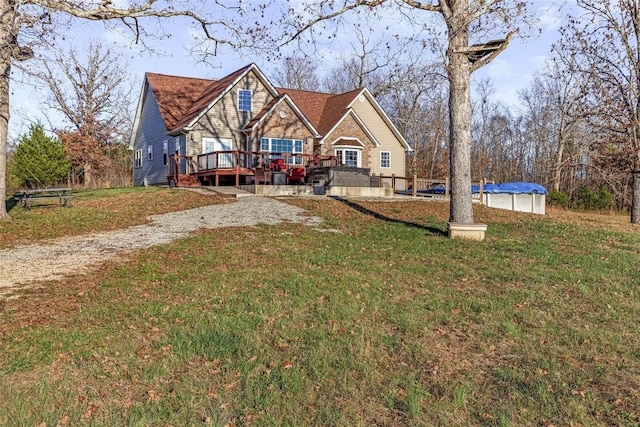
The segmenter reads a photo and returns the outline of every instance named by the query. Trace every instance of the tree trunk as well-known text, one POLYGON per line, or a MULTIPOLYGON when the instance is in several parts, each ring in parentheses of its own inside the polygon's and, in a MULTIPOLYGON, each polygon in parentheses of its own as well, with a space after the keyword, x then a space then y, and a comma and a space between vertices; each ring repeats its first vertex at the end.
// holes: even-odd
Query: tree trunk
MULTIPOLYGON (((451 184, 450 215, 449 222, 474 224, 472 204, 471 181, 471 163, 470 159, 471 151, 471 102, 470 91, 471 65, 466 54, 461 52, 455 52, 455 47, 468 47, 468 25, 463 24, 459 25, 454 25, 449 30, 449 43, 447 72, 450 87, 449 100, 450 132, 449 138, 450 150, 450 180, 451 184)), ((464 21, 464 16, 460 16, 460 21, 464 21)))
POLYGON ((553 171, 553 190, 557 192, 560 191, 560 187, 562 172, 562 167, 564 151, 564 145, 563 138, 561 135, 556 155, 554 168, 553 171))
POLYGON ((635 224, 640 223, 640 171, 634 170, 632 173, 632 194, 631 217, 631 223, 635 224))
POLYGON ((12 33, 14 11, 11 10, 8 0, 0 0, 0 221, 10 219, 6 209, 6 176, 8 127, 9 119, 9 106, 11 59, 12 33))

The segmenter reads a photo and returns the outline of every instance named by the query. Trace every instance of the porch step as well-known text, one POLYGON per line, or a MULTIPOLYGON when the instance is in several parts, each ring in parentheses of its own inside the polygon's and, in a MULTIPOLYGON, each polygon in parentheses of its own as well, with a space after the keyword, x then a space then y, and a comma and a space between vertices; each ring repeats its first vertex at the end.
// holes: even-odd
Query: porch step
POLYGON ((207 187, 203 187, 215 192, 223 196, 228 197, 236 198, 250 196, 254 196, 254 194, 242 189, 237 187, 227 186, 215 186, 207 187))
POLYGON ((179 174, 177 178, 177 182, 174 183, 178 187, 197 187, 201 186, 200 182, 198 178, 190 175, 184 174, 179 174))

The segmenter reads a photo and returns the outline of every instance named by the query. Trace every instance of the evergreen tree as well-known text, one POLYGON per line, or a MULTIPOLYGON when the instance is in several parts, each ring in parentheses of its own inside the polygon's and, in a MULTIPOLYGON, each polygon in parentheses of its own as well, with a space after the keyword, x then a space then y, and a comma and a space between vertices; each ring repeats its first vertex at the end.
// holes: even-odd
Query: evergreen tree
POLYGON ((20 180, 22 185, 33 188, 44 187, 60 182, 68 175, 70 168, 70 163, 66 156, 66 152, 63 145, 57 138, 46 136, 42 124, 30 125, 29 133, 20 137, 19 142, 10 160, 9 167, 10 172, 20 180))

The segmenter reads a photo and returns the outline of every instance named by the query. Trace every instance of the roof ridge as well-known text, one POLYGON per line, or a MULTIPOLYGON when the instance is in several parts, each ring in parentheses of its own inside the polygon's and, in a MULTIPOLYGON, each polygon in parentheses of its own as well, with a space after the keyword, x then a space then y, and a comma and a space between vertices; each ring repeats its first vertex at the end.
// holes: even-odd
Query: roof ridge
POLYGON ((208 78, 195 77, 178 75, 172 74, 160 73, 147 71, 146 70, 145 75, 149 75, 156 76, 173 78, 186 79, 195 80, 208 81, 215 82, 216 80, 208 78))
POLYGON ((317 94, 322 95, 333 96, 338 95, 333 93, 327 92, 313 91, 311 90, 297 89, 282 87, 276 87, 277 91, 283 90, 281 91, 289 92, 293 91, 296 92, 312 94, 317 94))

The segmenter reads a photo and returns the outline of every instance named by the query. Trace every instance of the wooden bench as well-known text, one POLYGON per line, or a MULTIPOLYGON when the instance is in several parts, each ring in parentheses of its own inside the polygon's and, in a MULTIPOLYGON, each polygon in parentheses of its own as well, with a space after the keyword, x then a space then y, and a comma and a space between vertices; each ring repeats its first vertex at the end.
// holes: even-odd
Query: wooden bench
POLYGON ((71 207, 71 198, 74 196, 71 194, 72 188, 53 188, 52 189, 18 190, 14 199, 19 202, 24 209, 30 209, 34 200, 58 199, 59 206, 71 207))

